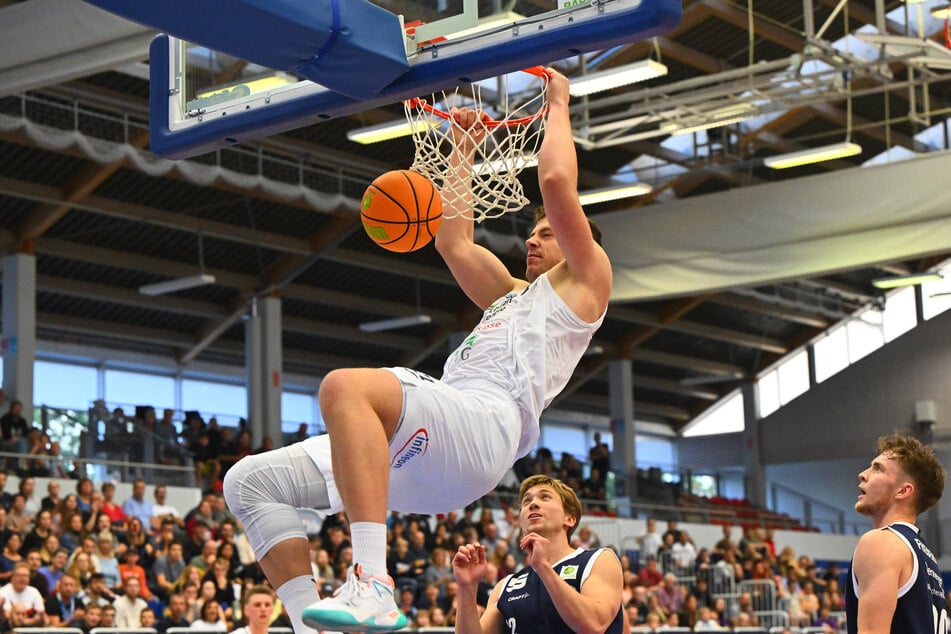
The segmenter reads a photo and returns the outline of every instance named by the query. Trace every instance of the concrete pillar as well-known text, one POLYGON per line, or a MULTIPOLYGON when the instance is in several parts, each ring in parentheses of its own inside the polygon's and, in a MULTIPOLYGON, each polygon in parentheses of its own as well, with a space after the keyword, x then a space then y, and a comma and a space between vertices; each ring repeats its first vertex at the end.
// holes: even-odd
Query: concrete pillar
POLYGON ((741 435, 745 460, 745 472, 746 498, 755 505, 762 507, 766 507, 765 470, 762 460, 759 429, 758 424, 756 391, 754 382, 747 382, 742 385, 741 389, 744 405, 744 430, 741 435))
MULTIPOLYGON (((619 502, 626 500, 633 504, 637 499, 636 460, 636 436, 635 431, 632 368, 630 359, 611 360, 608 367, 609 377, 609 410, 613 434, 612 469, 616 473, 615 488, 619 502)), ((626 516, 629 509, 627 505, 619 504, 620 513, 626 516)))
POLYGON ((253 444, 259 445, 265 436, 271 436, 275 447, 283 446, 283 435, 281 431, 282 359, 281 299, 274 297, 254 298, 246 323, 246 361, 248 408, 248 421, 253 444))
POLYGON ((3 387, 7 403, 17 399, 23 403, 23 416, 30 422, 33 418, 33 383, 36 348, 36 263, 34 255, 17 253, 3 257, 3 282, 2 337, 0 341, 0 351, 3 355, 3 387))

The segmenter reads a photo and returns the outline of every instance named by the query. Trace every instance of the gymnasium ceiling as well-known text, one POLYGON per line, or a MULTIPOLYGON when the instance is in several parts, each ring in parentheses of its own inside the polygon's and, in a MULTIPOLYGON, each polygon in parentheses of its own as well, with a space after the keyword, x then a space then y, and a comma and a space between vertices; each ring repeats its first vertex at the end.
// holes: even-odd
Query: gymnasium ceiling
MULTIPOLYGON (((340 366, 407 365, 439 376, 452 334, 471 329, 479 314, 456 288, 433 247, 408 255, 390 254, 370 244, 359 225, 355 202, 374 175, 407 166, 413 149, 406 139, 362 147, 347 140, 348 129, 397 117, 396 106, 377 109, 202 157, 161 174, 147 159, 102 161, 110 147, 148 148, 147 36, 129 36, 114 65, 86 70, 62 56, 63 73, 25 74, 0 66, 0 114, 23 124, 0 127, 0 243, 5 253, 26 252, 37 256, 37 338, 174 357, 185 367, 196 360, 244 365, 244 316, 253 297, 276 296, 282 298, 284 371, 317 377, 340 366), (216 283, 155 298, 139 294, 137 287, 199 272, 199 259, 216 283), (415 315, 419 310, 433 317, 432 324, 376 333, 359 330, 360 322, 415 315), (267 182, 299 182, 320 193, 320 205, 286 197, 267 182), (221 178, 199 186, 187 173, 215 165, 248 178, 221 178), (47 130, 79 131, 67 144, 47 130)), ((946 252, 802 279, 674 298, 612 304, 603 327, 556 407, 566 416, 609 415, 607 363, 620 357, 632 360, 636 417, 679 429, 741 383, 881 295, 869 284, 873 278, 925 270, 951 256, 946 252)), ((589 215, 620 211, 635 214, 647 207, 744 188, 756 196, 756 185, 852 168, 882 155, 921 154, 946 146, 950 70, 914 68, 897 56, 856 70, 851 137, 864 147, 861 156, 788 170, 768 170, 761 161, 766 156, 841 141, 847 132, 847 103, 842 92, 817 90, 787 109, 768 93, 756 106, 773 105, 772 115, 711 135, 656 136, 580 152, 582 190, 604 186, 612 174, 632 167, 655 191, 638 199, 591 206, 589 215)), ((725 96, 728 73, 749 64, 776 63, 807 50, 806 30, 828 24, 810 55, 834 56, 830 44, 876 21, 876 0, 851 0, 829 21, 839 0, 814 0, 812 27, 804 19, 804 4, 794 0, 757 0, 751 11, 744 1, 684 0, 682 23, 666 36, 605 52, 591 71, 655 56, 669 67, 668 76, 610 94, 624 108, 668 88, 687 100, 720 85, 725 96)), ((49 24, 49 41, 36 41, 37 49, 68 38, 50 0, 0 1, 0 43, 27 25, 34 34, 49 24), (13 22, 31 4, 29 25, 13 22)), ((523 270, 521 244, 529 219, 524 215, 485 222, 488 239, 514 273, 523 270)), ((905 36, 904 2, 884 0, 886 33, 905 36)), ((928 38, 944 46, 943 24, 925 11, 928 38)), ((538 200, 531 170, 524 180, 529 197, 538 200)), ((569 74, 579 73, 575 60, 560 65, 569 74)), ((25 68, 29 52, 17 51, 25 68)))

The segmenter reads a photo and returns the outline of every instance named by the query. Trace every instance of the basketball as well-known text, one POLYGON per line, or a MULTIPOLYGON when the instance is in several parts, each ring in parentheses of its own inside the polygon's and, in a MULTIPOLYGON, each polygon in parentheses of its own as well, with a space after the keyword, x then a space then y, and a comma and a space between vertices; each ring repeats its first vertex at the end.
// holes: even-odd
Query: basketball
POLYGON ((430 180, 417 172, 406 170, 395 170, 383 174, 376 178, 367 189, 363 197, 361 207, 362 222, 365 230, 372 240, 385 249, 396 252, 410 252, 422 248, 434 238, 442 218, 442 203, 439 192, 430 180))

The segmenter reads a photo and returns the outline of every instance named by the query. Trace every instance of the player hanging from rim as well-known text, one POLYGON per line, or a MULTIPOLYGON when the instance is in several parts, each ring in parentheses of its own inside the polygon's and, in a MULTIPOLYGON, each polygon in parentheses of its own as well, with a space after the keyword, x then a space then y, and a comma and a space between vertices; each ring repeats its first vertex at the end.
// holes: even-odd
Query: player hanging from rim
POLYGON ((847 631, 851 633, 947 634, 950 628, 946 600, 938 563, 923 541, 915 524, 917 516, 935 505, 943 494, 945 474, 933 451, 913 437, 893 435, 879 439, 879 454, 859 476, 859 495, 855 505, 855 510, 873 519, 873 529, 862 536, 857 544, 846 582, 847 631))
MULTIPOLYGON (((262 567, 287 609, 298 634, 310 627, 337 630, 394 630, 407 624, 393 599, 393 584, 385 572, 387 510, 424 513, 444 512, 472 502, 493 489, 516 459, 530 452, 538 438, 540 413, 564 387, 604 317, 611 292, 612 267, 578 201, 577 162, 568 109, 568 80, 553 69, 547 91, 549 107, 547 130, 539 154, 538 178, 544 206, 527 241, 526 280, 513 277, 497 257, 474 242, 472 222, 458 215, 441 222, 436 246, 464 293, 485 311, 482 321, 447 360, 441 380, 404 368, 334 370, 320 383, 319 402, 328 433, 276 451, 246 457, 228 472, 224 485, 229 508, 241 519, 262 567), (346 582, 333 597, 319 600, 310 568, 308 540, 295 508, 309 507, 336 512, 343 508, 349 516, 354 559, 346 582)), ((470 161, 485 132, 476 110, 453 109, 456 162, 470 161)))
POLYGON ((612 634, 627 632, 621 594, 623 583, 620 561, 613 552, 603 548, 587 550, 570 546, 570 538, 580 519, 582 506, 575 492, 561 481, 545 475, 534 475, 521 483, 519 523, 522 532, 519 547, 527 553, 524 568, 500 581, 493 590, 481 618, 475 595, 486 570, 486 547, 477 542, 460 546, 453 559, 454 577, 459 585, 456 632, 460 634, 502 634, 506 632, 556 634, 578 632, 606 632, 612 634))

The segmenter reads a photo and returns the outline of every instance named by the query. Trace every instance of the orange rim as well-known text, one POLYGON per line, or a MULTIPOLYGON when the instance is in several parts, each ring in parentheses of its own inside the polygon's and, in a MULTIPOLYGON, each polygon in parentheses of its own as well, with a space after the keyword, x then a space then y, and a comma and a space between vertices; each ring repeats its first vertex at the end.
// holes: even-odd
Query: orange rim
MULTIPOLYGON (((483 120, 485 127, 491 130, 500 127, 514 127, 527 125, 547 114, 548 109, 547 105, 535 114, 513 119, 499 121, 489 117, 483 120)), ((446 120, 450 118, 451 114, 429 103, 424 98, 416 97, 404 101, 410 108, 421 108, 433 115, 446 120)), ((542 78, 545 90, 551 75, 549 71, 541 66, 534 66, 521 71, 542 78)))

